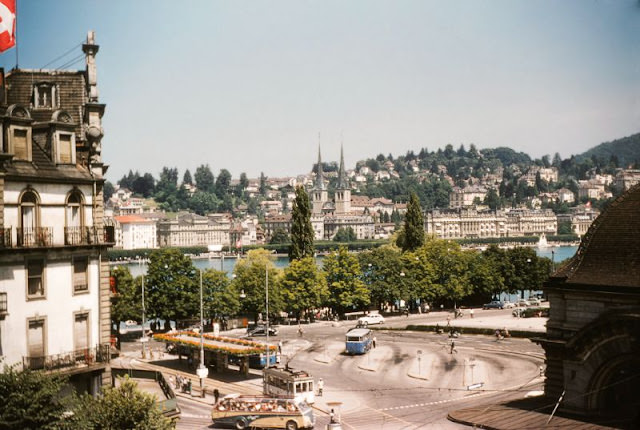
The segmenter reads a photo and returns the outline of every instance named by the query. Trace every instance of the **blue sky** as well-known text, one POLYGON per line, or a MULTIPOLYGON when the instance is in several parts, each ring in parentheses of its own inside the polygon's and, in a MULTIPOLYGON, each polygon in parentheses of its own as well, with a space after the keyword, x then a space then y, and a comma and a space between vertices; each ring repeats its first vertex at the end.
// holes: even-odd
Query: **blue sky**
MULTIPOLYGON (((491 1, 367 0, 282 1, 18 0, 19 67, 40 68, 83 41, 91 28, 101 49, 97 57, 100 101, 107 104, 102 158, 111 166, 107 176, 113 183, 130 169, 158 174, 163 165, 193 172, 200 164, 209 164, 215 174, 226 167, 236 179, 242 171, 250 177, 293 175, 308 172, 316 158, 319 132, 324 161, 337 161, 343 141, 346 165, 352 168, 359 159, 390 153, 396 156, 425 147, 430 150, 473 143, 479 148, 508 146, 536 157, 557 152, 564 158, 580 153, 600 143, 640 131, 640 3, 636 0, 491 1)), ((0 54, 0 66, 10 69, 15 66, 15 49, 0 54)), ((81 54, 79 45, 70 55, 48 67, 55 68, 81 54)), ((83 61, 70 68, 84 68, 83 61)))

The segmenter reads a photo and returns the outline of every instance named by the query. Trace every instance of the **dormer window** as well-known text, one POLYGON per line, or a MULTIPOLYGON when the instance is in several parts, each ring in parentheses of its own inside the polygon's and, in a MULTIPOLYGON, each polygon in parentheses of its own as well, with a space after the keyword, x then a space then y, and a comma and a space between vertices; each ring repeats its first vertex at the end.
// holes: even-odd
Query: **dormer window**
POLYGON ((51 83, 39 83, 34 85, 33 90, 33 104, 34 108, 39 109, 50 109, 57 108, 59 104, 58 101, 58 93, 56 85, 51 83))
POLYGON ((75 164, 75 137, 74 133, 62 132, 56 132, 56 163, 61 164, 75 164))

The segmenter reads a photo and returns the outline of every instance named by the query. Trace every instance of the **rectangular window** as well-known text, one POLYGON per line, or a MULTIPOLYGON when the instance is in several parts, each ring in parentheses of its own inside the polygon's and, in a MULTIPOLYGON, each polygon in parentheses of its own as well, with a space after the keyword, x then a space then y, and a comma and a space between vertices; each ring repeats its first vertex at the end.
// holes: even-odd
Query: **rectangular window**
POLYGON ((44 264, 44 260, 38 259, 40 260, 29 260, 27 264, 28 288, 28 297, 31 298, 44 297, 44 282, 43 278, 44 264))
POLYGON ((74 320, 74 347, 75 351, 84 350, 89 347, 89 317, 88 313, 83 313, 81 314, 76 314, 74 320))
POLYGON ((13 152, 16 159, 28 160, 27 134, 28 136, 27 130, 23 129, 13 129, 13 152))
POLYGON ((73 283, 74 293, 84 292, 88 292, 88 258, 84 257, 85 258, 74 258, 73 263, 73 267, 74 271, 73 276, 73 283))
POLYGON ((28 321, 28 336, 27 341, 28 345, 29 367, 31 369, 40 369, 44 367, 45 347, 45 319, 34 319, 28 321))
POLYGON ((72 134, 58 134, 58 153, 59 163, 66 164, 72 164, 72 134))

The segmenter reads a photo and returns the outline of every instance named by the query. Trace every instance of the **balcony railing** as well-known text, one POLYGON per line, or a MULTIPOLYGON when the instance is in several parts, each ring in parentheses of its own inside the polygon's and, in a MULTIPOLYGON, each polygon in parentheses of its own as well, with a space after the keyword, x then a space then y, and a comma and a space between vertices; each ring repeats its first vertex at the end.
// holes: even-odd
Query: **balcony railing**
POLYGON ((64 231, 65 235, 65 245, 90 245, 97 244, 114 243, 115 237, 113 227, 108 226, 103 228, 100 228, 91 226, 89 227, 65 227, 64 231))
POLYGON ((12 243, 11 228, 2 228, 4 229, 0 229, 0 248, 10 248, 12 247, 12 243))
POLYGON ((36 227, 32 228, 17 228, 17 245, 21 247, 51 247, 53 244, 53 229, 50 227, 36 227))
POLYGON ((83 366, 90 366, 109 362, 110 358, 110 344, 103 344, 90 348, 80 349, 59 354, 44 356, 33 356, 23 357, 23 368, 33 370, 61 370, 83 366))
POLYGON ((0 317, 3 317, 8 314, 7 292, 1 292, 0 295, 0 317))

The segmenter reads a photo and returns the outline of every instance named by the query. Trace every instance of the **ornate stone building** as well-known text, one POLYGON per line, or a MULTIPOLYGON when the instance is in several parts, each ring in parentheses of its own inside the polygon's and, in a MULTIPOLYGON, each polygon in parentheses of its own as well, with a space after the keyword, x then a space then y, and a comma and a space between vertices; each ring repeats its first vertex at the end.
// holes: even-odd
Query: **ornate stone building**
POLYGON ((110 292, 107 249, 114 244, 113 228, 105 228, 103 217, 103 183, 107 167, 101 159, 102 119, 106 106, 99 102, 95 59, 99 46, 95 44, 93 32, 89 32, 86 43, 81 46, 86 58, 86 69, 74 71, 13 69, 2 80, 0 110, 0 355, 4 365, 18 364, 25 368, 66 372, 76 389, 96 394, 102 384, 110 384, 109 353, 110 327, 110 292))
POLYGON ((546 372, 545 395, 554 401, 564 395, 560 407, 568 412, 614 420, 616 428, 627 428, 623 421, 630 423, 635 420, 628 428, 638 428, 640 398, 638 386, 640 379, 640 185, 636 185, 616 200, 593 222, 574 257, 551 277, 543 288, 551 303, 546 338, 540 341, 545 350, 547 363, 546 372))

